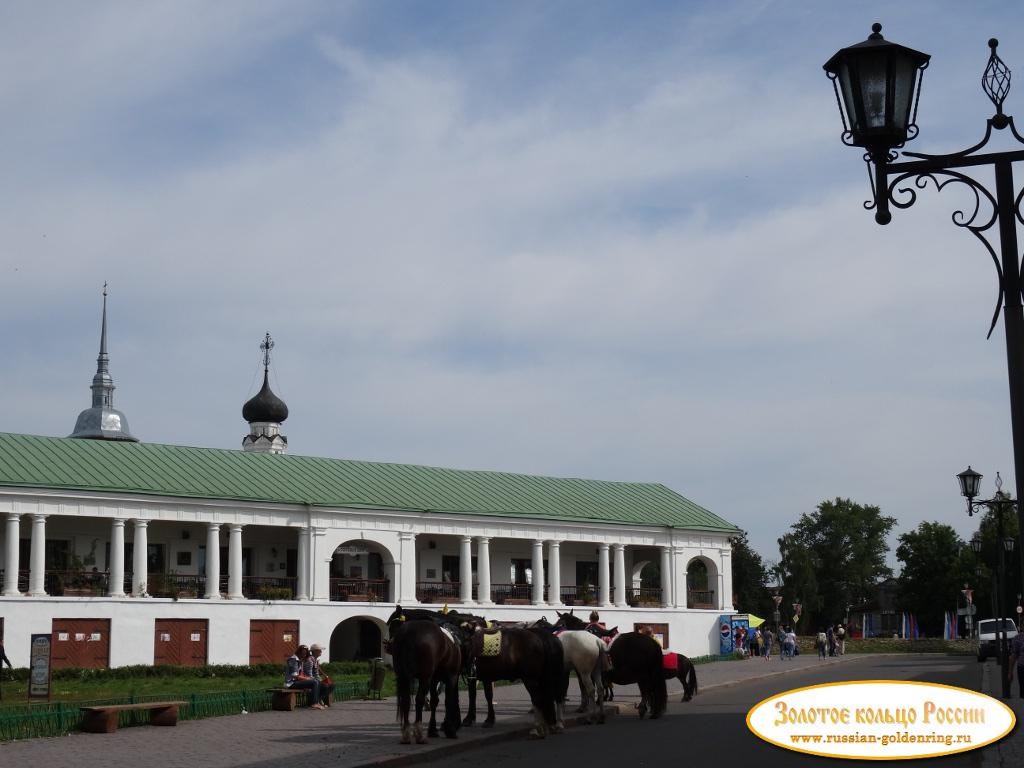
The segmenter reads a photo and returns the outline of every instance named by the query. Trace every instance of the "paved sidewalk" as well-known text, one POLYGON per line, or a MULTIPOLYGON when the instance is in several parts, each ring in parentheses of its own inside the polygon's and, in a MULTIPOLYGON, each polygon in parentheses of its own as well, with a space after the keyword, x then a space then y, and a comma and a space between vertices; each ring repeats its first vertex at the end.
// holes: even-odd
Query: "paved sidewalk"
MULTIPOLYGON (((1024 700, 1018 697, 1007 699, 1001 699, 1002 692, 999 666, 995 660, 989 660, 982 665, 982 679, 980 688, 981 692, 993 697, 1010 707, 1016 715, 1017 724, 1012 732, 999 742, 982 749, 983 768, 1020 768, 1024 763, 1024 700)), ((1014 680, 1010 693, 1015 696, 1018 691, 1017 681, 1014 680)))
MULTIPOLYGON (((324 711, 264 712, 178 723, 176 729, 144 726, 121 729, 113 734, 74 734, 64 737, 0 744, 0 766, 45 765, 49 768, 79 768, 83 765, 100 765, 104 768, 138 768, 150 763, 161 768, 269 768, 301 766, 305 768, 354 768, 371 765, 390 768, 433 760, 492 741, 524 738, 532 723, 526 691, 520 684, 495 689, 496 727, 486 730, 478 726, 460 729, 458 740, 431 739, 429 745, 400 745, 395 700, 341 702, 324 711)), ((780 675, 826 664, 841 664, 864 657, 852 655, 824 660, 808 655, 785 661, 754 658, 744 661, 727 661, 698 665, 697 670, 700 691, 762 677, 780 675)), ((984 748, 985 768, 1016 768, 1024 763, 1024 728, 1019 728, 999 744, 984 748)), ((635 686, 616 687, 615 703, 625 717, 633 716, 638 696, 635 686)), ((994 680, 993 664, 986 664, 979 673, 982 692, 994 680)), ((670 701, 678 703, 683 689, 675 679, 669 682, 670 701)), ((572 683, 569 713, 578 703, 578 688, 572 683)), ((1022 717, 1021 699, 1008 701, 1022 717)), ((481 692, 477 703, 486 706, 481 692)), ((459 697, 465 713, 465 695, 459 697)))

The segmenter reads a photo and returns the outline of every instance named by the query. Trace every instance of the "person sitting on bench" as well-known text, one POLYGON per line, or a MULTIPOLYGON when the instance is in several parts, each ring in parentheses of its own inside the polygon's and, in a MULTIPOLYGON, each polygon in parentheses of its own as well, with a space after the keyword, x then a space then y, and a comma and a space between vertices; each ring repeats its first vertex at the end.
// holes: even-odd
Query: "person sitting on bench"
POLYGON ((308 689, 309 693, 310 708, 320 710, 325 708, 320 702, 320 682, 303 673, 303 666, 310 655, 309 648, 305 645, 299 645, 293 655, 286 660, 284 687, 308 689))

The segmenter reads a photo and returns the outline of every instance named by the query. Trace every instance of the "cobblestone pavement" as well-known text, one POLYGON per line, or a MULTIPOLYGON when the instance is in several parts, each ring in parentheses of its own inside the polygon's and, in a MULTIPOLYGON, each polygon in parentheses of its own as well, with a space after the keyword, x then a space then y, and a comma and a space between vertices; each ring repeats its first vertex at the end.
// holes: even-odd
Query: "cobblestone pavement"
MULTIPOLYGON (((521 685, 511 685, 495 689, 496 727, 486 730, 478 726, 460 729, 458 740, 432 739, 428 745, 400 745, 395 700, 341 702, 324 711, 265 712, 182 722, 175 729, 146 726, 121 729, 113 734, 74 734, 64 737, 0 744, 0 766, 45 765, 49 768, 79 768, 85 764, 110 768, 146 768, 148 762, 156 768, 276 768, 280 766, 301 766, 305 768, 354 768, 367 765, 386 765, 390 768, 430 760, 479 745, 481 741, 524 738, 532 722, 527 694, 521 685)), ((785 661, 757 659, 709 663, 696 667, 701 691, 760 677, 779 675, 824 664, 840 664, 859 657, 852 655, 823 661, 808 655, 785 661)), ((1024 766, 1023 729, 1018 727, 1008 738, 983 750, 985 768, 1004 768, 1024 766)), ((638 698, 635 686, 616 687, 615 703, 624 713, 631 712, 638 698)), ((996 676, 991 662, 980 671, 982 691, 989 693, 996 676)), ((678 700, 682 686, 675 680, 669 682, 669 698, 678 700)), ((1021 699, 1006 702, 1022 717, 1021 699)), ((571 701, 578 704, 578 691, 571 690, 571 701)))

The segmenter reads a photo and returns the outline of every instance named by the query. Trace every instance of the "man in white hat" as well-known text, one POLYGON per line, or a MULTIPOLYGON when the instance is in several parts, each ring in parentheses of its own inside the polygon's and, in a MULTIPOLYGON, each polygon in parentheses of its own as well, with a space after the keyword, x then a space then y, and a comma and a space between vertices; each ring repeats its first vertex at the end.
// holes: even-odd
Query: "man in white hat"
POLYGON ((314 644, 310 646, 310 655, 304 665, 303 671, 306 675, 319 682, 319 693, 320 703, 324 706, 331 707, 331 695, 334 689, 334 685, 329 676, 323 674, 320 665, 320 658, 324 648, 318 644, 314 644))

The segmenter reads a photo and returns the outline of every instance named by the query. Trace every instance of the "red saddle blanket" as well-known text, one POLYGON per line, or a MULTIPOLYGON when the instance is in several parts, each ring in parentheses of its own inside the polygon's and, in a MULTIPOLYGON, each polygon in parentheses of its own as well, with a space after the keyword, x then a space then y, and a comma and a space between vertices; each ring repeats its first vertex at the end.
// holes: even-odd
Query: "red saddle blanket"
POLYGON ((667 652, 663 654, 663 668, 668 671, 678 671, 678 654, 674 652, 667 652))

